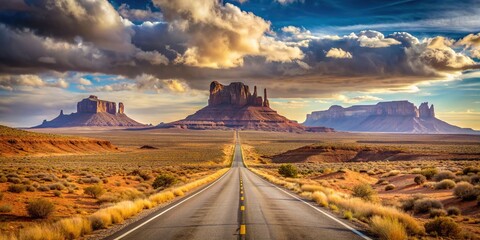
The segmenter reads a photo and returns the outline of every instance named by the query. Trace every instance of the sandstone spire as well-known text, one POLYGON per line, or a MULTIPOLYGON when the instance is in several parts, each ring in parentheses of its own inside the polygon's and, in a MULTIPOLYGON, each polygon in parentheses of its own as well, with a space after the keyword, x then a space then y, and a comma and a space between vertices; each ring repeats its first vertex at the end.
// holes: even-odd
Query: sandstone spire
POLYGON ((264 92, 264 99, 263 106, 265 107, 269 107, 269 102, 267 96, 267 90, 265 87, 264 92))
POLYGON ((119 102, 118 107, 118 114, 124 114, 124 104, 121 102, 119 102))

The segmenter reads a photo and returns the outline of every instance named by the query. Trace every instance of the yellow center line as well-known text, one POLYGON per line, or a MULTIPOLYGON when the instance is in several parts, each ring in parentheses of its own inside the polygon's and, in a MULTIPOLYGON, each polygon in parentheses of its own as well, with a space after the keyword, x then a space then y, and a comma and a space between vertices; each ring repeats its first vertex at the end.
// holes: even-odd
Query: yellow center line
POLYGON ((245 206, 241 206, 240 209, 242 211, 246 210, 245 209, 245 206))
POLYGON ((241 198, 242 202, 244 199, 243 195, 241 198))
POLYGON ((246 233, 246 225, 242 225, 244 224, 240 225, 240 235, 245 235, 246 233))

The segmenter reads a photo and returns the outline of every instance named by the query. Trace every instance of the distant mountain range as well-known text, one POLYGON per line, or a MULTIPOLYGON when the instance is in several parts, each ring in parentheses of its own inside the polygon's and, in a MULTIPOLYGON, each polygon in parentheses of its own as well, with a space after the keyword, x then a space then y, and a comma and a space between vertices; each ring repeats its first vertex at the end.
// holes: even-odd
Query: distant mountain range
POLYGON ((98 97, 91 94, 90 96, 77 103, 77 112, 66 115, 61 109, 59 116, 50 121, 44 120, 42 124, 34 127, 35 128, 50 128, 69 127, 92 126, 100 126, 104 127, 109 126, 134 127, 147 126, 128 117, 124 111, 124 104, 120 102, 118 105, 118 112, 115 104, 117 103, 98 99, 98 97))
POLYGON ((328 110, 322 111, 317 111, 307 114, 306 120, 303 124, 310 127, 321 126, 333 128, 337 131, 379 132, 412 133, 463 133, 467 134, 480 133, 469 128, 463 128, 449 124, 435 117, 435 112, 433 104, 429 107, 427 102, 422 103, 418 108, 412 103, 406 100, 402 101, 380 102, 375 105, 357 105, 346 108, 336 105, 331 106, 328 110))

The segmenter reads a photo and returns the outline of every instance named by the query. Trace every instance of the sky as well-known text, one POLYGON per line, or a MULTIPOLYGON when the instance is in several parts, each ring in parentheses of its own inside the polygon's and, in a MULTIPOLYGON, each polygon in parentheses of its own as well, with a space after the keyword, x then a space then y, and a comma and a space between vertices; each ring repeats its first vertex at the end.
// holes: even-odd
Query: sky
POLYGON ((17 127, 30 127, 55 118, 62 109, 67 114, 76 111, 76 102, 93 94, 101 99, 124 103, 126 114, 139 122, 157 124, 181 119, 207 105, 209 83, 215 80, 224 84, 241 81, 252 87, 267 88, 272 108, 291 119, 303 122, 307 113, 328 109, 332 105, 348 106, 362 104, 375 104, 382 101, 408 100, 418 105, 423 102, 434 104, 437 117, 457 126, 480 129, 480 0, 409 0, 389 1, 325 0, 321 1, 297 0, 139 0, 2 0, 0 7, 0 124, 17 127))

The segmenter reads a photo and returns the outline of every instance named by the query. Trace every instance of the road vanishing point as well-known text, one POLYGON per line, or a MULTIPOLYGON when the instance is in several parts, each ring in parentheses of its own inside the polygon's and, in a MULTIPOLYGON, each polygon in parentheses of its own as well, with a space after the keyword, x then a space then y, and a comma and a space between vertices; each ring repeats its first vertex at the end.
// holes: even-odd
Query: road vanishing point
POLYGON ((105 239, 110 240, 192 239, 218 240, 237 239, 294 239, 339 240, 346 239, 350 240, 371 239, 342 220, 309 202, 301 199, 295 195, 268 182, 249 170, 244 164, 238 132, 237 131, 233 163, 230 170, 217 180, 190 194, 169 204, 141 219, 127 226, 105 239))

